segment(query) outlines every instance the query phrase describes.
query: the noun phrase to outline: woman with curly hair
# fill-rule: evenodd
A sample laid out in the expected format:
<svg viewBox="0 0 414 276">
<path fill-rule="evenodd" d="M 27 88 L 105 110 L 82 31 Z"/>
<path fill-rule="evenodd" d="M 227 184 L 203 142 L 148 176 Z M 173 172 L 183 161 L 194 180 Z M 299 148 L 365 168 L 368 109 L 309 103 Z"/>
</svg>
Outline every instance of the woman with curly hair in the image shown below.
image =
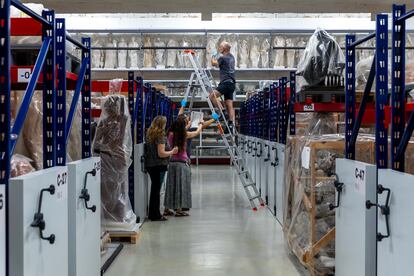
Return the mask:
<svg viewBox="0 0 414 276">
<path fill-rule="evenodd" d="M 151 187 L 148 218 L 153 221 L 163 221 L 167 220 L 160 212 L 160 191 L 165 174 L 168 169 L 169 157 L 178 152 L 178 147 L 175 147 L 170 151 L 166 149 L 167 140 L 165 131 L 167 120 L 165 116 L 156 116 L 147 131 L 146 137 L 145 152 L 146 161 L 145 159 L 146 169 L 150 176 L 151 180 Z"/>
<path fill-rule="evenodd" d="M 178 152 L 172 156 L 168 170 L 164 206 L 165 204 L 165 210 L 164 215 L 173 215 L 171 209 L 176 210 L 175 216 L 180 217 L 189 215 L 181 209 L 185 208 L 188 209 L 192 207 L 191 192 L 191 178 L 190 161 L 187 152 L 187 140 L 198 136 L 202 130 L 203 126 L 203 122 L 201 122 L 195 131 L 187 131 L 188 121 L 185 116 L 178 116 L 177 120 L 173 122 L 168 135 L 168 141 L 169 145 L 178 148 Z"/>
</svg>

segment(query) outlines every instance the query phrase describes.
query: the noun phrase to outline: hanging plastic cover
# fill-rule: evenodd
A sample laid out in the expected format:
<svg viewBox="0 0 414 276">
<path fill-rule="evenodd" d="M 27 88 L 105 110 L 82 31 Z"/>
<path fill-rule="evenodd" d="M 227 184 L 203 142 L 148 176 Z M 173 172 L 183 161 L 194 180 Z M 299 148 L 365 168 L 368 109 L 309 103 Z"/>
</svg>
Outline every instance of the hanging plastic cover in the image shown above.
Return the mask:
<svg viewBox="0 0 414 276">
<path fill-rule="evenodd" d="M 11 173 L 11 177 L 16 177 L 24 175 L 35 171 L 34 167 L 30 163 L 34 161 L 29 158 L 20 154 L 14 154 L 11 159 L 11 169 L 10 167 Z"/>
<path fill-rule="evenodd" d="M 120 229 L 133 229 L 136 223 L 136 216 L 132 209 L 129 197 L 128 170 L 132 162 L 132 138 L 130 124 L 130 118 L 127 99 L 123 96 L 119 95 L 109 95 L 104 100 L 102 107 L 102 113 L 96 131 L 93 147 L 94 154 L 100 156 L 102 166 L 101 179 L 101 198 L 103 218 L 102 223 L 105 228 Z"/>
<path fill-rule="evenodd" d="M 318 28 L 310 38 L 303 55 L 301 58 L 297 68 L 297 75 L 302 77 L 298 78 L 299 91 L 305 88 L 314 86 L 322 82 L 328 76 L 342 76 L 343 70 L 345 66 L 345 58 L 341 48 L 334 38 L 325 31 Z"/>
<path fill-rule="evenodd" d="M 123 79 L 119 78 L 117 79 L 113 79 L 109 81 L 109 93 L 112 94 L 120 94 L 122 89 Z"/>
</svg>

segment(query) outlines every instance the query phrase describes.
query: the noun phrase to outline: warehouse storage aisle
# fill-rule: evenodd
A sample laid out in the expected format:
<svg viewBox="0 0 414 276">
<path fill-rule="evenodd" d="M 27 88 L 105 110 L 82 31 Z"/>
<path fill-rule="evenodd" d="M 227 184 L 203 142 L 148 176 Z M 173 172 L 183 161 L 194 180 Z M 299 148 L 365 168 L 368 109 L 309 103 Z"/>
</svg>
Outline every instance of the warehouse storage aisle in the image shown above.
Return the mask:
<svg viewBox="0 0 414 276">
<path fill-rule="evenodd" d="M 163 275 L 212 275 L 216 276 L 249 275 L 295 276 L 299 274 L 285 251 L 282 229 L 267 209 L 261 209 L 256 213 L 252 213 L 237 176 L 228 166 L 194 166 L 192 171 L 193 183 L 193 208 L 190 213 L 191 217 L 177 218 L 171 216 L 167 222 L 148 222 L 144 224 L 142 238 L 137 246 L 127 245 L 116 261 L 105 275 L 110 276 Z"/>
</svg>

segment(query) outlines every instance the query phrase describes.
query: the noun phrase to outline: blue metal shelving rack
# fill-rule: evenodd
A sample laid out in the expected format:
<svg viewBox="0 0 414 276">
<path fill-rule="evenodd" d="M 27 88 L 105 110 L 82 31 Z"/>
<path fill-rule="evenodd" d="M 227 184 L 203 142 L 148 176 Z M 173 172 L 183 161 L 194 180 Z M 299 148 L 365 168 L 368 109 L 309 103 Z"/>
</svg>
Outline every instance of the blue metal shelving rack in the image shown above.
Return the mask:
<svg viewBox="0 0 414 276">
<path fill-rule="evenodd" d="M 356 41 L 355 35 L 346 35 L 346 75 L 345 82 L 346 96 L 345 111 L 346 115 L 345 124 L 345 154 L 346 158 L 355 160 L 355 147 L 359 130 L 374 80 L 376 81 L 376 102 L 375 106 L 376 112 L 376 163 L 379 168 L 386 168 L 388 160 L 388 142 L 387 127 L 385 124 L 385 107 L 388 103 L 388 16 L 383 14 L 378 14 L 376 20 L 376 32 L 371 34 Z M 355 89 L 356 47 L 374 38 L 376 39 L 376 49 L 375 56 L 364 92 L 357 117 L 355 118 L 356 112 Z"/>
<path fill-rule="evenodd" d="M 247 136 L 260 138 L 271 141 L 286 144 L 287 140 L 287 134 L 292 135 L 296 135 L 296 116 L 294 108 L 296 100 L 296 76 L 295 72 L 291 72 L 289 81 L 287 78 L 282 78 L 269 86 L 269 92 L 260 92 L 242 103 L 240 111 L 240 133 Z M 287 97 L 287 86 L 289 84 L 290 90 L 289 101 Z"/>
<path fill-rule="evenodd" d="M 406 95 L 405 94 L 405 64 L 406 42 L 406 20 L 414 16 L 414 10 L 406 12 L 406 5 L 393 5 L 392 40 L 392 81 L 391 104 L 391 159 L 392 169 L 403 172 L 405 168 L 405 152 L 410 139 L 413 133 L 414 127 L 414 110 L 410 115 L 408 121 L 406 121 L 405 114 Z"/>
<path fill-rule="evenodd" d="M 0 116 L 0 153 L 0 184 L 5 186 L 6 196 L 6 225 L 9 219 L 7 196 L 10 176 L 10 166 L 11 158 L 24 123 L 40 74 L 43 74 L 43 167 L 48 168 L 66 164 L 66 146 L 74 113 L 72 107 L 76 107 L 75 96 L 68 118 L 66 118 L 66 32 L 64 19 L 55 18 L 55 11 L 43 11 L 42 16 L 40 16 L 16 0 L 3 0 L 0 9 Z M 21 106 L 18 112 L 13 126 L 11 128 L 10 97 L 11 87 L 10 36 L 10 9 L 12 5 L 42 24 L 42 44 L 29 82 L 26 89 Z M 82 44 L 72 39 L 67 39 L 82 48 L 82 62 L 84 69 L 78 77 L 78 84 L 83 82 L 82 97 L 82 129 L 83 133 L 82 142 L 83 159 L 91 156 L 90 138 L 90 57 L 90 38 L 84 38 Z M 8 274 L 8 260 L 6 260 L 6 274 Z M 74 94 L 80 94 L 80 85 Z M 6 238 L 6 253 L 8 249 L 8 239 Z M 6 226 L 6 235 L 8 235 L 8 230 Z"/>
</svg>

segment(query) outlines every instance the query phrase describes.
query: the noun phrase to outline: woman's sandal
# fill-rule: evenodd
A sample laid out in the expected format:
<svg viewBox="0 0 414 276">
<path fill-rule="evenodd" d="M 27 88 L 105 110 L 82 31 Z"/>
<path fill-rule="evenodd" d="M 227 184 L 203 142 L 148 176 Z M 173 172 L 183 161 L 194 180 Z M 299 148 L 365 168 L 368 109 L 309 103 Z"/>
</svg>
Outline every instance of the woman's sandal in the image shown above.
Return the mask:
<svg viewBox="0 0 414 276">
<path fill-rule="evenodd" d="M 164 210 L 164 212 L 163 216 L 173 216 L 174 214 L 174 212 L 170 210 Z"/>
<path fill-rule="evenodd" d="M 177 211 L 175 215 L 177 217 L 184 217 L 189 216 L 189 214 L 185 212 L 181 211 Z"/>
</svg>

